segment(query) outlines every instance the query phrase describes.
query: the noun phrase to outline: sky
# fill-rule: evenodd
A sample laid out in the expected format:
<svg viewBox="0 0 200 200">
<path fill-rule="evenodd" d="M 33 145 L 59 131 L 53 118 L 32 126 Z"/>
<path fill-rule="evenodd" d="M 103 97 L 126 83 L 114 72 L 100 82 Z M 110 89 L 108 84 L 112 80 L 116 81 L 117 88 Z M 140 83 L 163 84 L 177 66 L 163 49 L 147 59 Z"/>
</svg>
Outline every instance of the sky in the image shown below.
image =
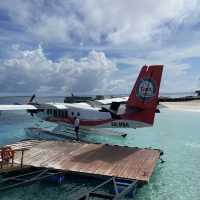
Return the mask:
<svg viewBox="0 0 200 200">
<path fill-rule="evenodd" d="M 161 87 L 161 92 L 171 93 L 178 92 L 191 92 L 200 88 L 200 0 L 162 0 L 158 1 L 152 0 L 72 0 L 0 0 L 0 95 L 12 94 L 21 94 L 28 95 L 34 93 L 41 95 L 67 95 L 72 93 L 77 94 L 128 94 L 132 88 L 140 69 L 143 65 L 164 64 L 164 72 Z"/>
</svg>

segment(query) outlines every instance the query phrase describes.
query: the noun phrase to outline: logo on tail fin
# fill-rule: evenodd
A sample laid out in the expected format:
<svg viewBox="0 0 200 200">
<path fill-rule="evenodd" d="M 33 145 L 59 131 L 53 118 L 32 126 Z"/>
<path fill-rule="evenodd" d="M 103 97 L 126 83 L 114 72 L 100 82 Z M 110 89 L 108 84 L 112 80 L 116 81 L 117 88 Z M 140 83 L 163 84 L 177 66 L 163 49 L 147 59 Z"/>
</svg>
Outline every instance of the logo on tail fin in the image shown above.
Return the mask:
<svg viewBox="0 0 200 200">
<path fill-rule="evenodd" d="M 150 78 L 145 78 L 141 80 L 140 81 L 137 88 L 136 89 L 136 94 L 139 99 L 146 102 L 149 101 L 151 101 L 152 98 L 155 97 L 156 93 L 157 93 L 157 89 L 156 84 L 154 80 Z"/>
</svg>

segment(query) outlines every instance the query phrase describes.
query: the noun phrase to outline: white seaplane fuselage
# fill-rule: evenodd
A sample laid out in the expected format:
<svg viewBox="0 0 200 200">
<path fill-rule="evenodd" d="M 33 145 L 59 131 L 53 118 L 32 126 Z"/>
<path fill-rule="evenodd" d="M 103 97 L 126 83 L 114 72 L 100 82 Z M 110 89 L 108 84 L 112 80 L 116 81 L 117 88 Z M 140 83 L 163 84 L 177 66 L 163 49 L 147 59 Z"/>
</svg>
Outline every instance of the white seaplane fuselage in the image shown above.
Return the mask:
<svg viewBox="0 0 200 200">
<path fill-rule="evenodd" d="M 102 108 L 96 107 L 94 107 L 86 103 L 50 103 L 47 105 L 49 105 L 47 109 L 42 109 L 42 111 L 38 110 L 38 112 L 36 112 L 36 116 L 41 119 L 47 121 L 58 123 L 63 123 L 69 126 L 73 126 L 75 117 L 78 117 L 80 121 L 80 126 L 86 128 L 92 127 L 95 128 L 135 128 L 147 126 L 149 125 L 144 123 L 131 120 L 123 119 L 114 119 L 111 113 L 108 111 Z M 119 116 L 123 116 L 125 112 L 125 106 L 123 103 L 119 108 L 117 113 L 115 113 Z M 52 104 L 52 109 L 51 107 Z"/>
</svg>

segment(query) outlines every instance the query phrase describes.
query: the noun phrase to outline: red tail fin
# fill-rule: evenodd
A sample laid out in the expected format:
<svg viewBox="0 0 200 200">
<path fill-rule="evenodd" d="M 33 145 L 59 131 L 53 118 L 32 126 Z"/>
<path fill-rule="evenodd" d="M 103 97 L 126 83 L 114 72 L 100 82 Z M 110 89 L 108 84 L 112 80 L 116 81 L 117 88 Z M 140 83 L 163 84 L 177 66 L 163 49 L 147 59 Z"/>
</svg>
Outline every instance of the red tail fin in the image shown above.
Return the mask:
<svg viewBox="0 0 200 200">
<path fill-rule="evenodd" d="M 155 114 L 157 106 L 159 91 L 162 74 L 163 69 L 163 65 L 153 65 L 151 66 L 145 66 L 142 68 L 134 87 L 131 93 L 127 102 L 127 111 L 129 110 L 130 112 L 131 108 L 137 108 L 141 110 L 140 112 L 134 114 L 132 119 L 138 121 L 145 122 L 143 123 L 153 124 Z"/>
</svg>

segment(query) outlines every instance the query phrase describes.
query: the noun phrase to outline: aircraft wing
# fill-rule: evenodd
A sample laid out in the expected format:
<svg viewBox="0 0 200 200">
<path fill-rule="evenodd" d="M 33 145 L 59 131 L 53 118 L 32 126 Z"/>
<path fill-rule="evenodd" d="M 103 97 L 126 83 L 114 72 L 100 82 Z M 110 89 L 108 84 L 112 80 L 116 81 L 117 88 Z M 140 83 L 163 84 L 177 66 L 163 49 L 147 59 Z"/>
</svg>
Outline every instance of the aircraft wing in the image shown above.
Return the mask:
<svg viewBox="0 0 200 200">
<path fill-rule="evenodd" d="M 35 110 L 39 109 L 35 106 L 31 105 L 26 104 L 28 105 L 0 105 L 0 111 L 4 111 L 15 110 Z"/>
<path fill-rule="evenodd" d="M 31 103 L 33 104 L 16 105 L 13 104 L 9 105 L 1 105 L 0 103 L 0 111 L 7 111 L 12 110 L 10 111 L 21 110 L 32 110 L 49 109 L 53 109 L 64 110 L 70 108 L 74 108 L 91 109 L 95 109 L 88 103 L 45 103 L 41 104 L 37 103 Z"/>
<path fill-rule="evenodd" d="M 108 105 L 113 103 L 111 102 L 115 102 L 124 103 L 128 101 L 128 96 L 126 97 L 119 97 L 107 99 L 100 100 L 96 100 L 96 102 L 98 102 L 104 105 Z"/>
<path fill-rule="evenodd" d="M 48 103 L 44 104 L 45 109 L 46 108 L 55 109 L 62 109 L 60 110 L 64 109 L 67 109 L 68 107 L 69 106 L 65 103 Z"/>
<path fill-rule="evenodd" d="M 9 111 L 22 110 L 30 110 L 47 109 L 65 109 L 69 108 L 63 103 L 48 103 L 44 104 L 34 104 L 30 105 L 32 104 L 16 105 L 0 105 L 0 111 L 7 111 L 11 110 Z"/>
</svg>

